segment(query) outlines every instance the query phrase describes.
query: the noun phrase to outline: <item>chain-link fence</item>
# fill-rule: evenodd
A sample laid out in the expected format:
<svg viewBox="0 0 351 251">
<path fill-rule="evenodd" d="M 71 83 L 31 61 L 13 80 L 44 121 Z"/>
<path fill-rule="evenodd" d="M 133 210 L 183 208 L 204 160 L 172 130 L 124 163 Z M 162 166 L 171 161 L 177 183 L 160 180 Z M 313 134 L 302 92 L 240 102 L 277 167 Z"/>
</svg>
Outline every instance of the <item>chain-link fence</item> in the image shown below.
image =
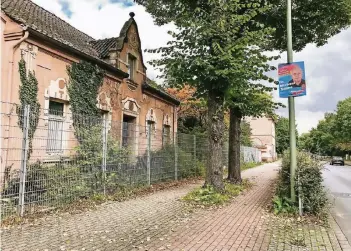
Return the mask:
<svg viewBox="0 0 351 251">
<path fill-rule="evenodd" d="M 1 150 L 2 164 L 0 172 L 1 206 L 1 215 L 5 217 L 9 215 L 39 212 L 49 210 L 83 198 L 87 198 L 95 194 L 111 194 L 127 187 L 140 186 L 170 180 L 175 180 L 204 175 L 205 164 L 208 151 L 207 137 L 177 133 L 169 126 L 163 124 L 162 128 L 151 121 L 147 121 L 147 126 L 139 126 L 133 117 L 125 118 L 123 122 L 112 120 L 107 113 L 91 117 L 83 117 L 65 112 L 59 105 L 53 109 L 32 111 L 30 106 L 21 107 L 15 104 L 5 105 L 10 107 L 10 113 L 1 113 Z M 260 162 L 260 156 L 257 148 L 242 147 L 242 159 L 247 162 Z M 226 143 L 223 154 L 223 165 L 226 166 L 228 158 L 228 148 Z"/>
</svg>

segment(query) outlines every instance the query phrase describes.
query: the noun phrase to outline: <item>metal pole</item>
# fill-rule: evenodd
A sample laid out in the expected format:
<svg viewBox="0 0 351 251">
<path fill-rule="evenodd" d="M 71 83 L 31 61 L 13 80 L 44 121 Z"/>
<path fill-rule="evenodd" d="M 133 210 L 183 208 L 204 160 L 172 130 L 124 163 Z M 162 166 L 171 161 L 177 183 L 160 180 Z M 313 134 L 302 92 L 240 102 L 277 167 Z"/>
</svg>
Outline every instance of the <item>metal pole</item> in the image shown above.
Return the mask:
<svg viewBox="0 0 351 251">
<path fill-rule="evenodd" d="M 25 192 L 26 170 L 28 154 L 29 141 L 28 138 L 29 123 L 30 109 L 30 105 L 25 105 L 22 120 L 23 118 L 23 138 L 22 143 L 21 164 L 20 176 L 19 199 L 19 206 L 18 210 L 21 217 L 23 217 L 25 204 Z"/>
<path fill-rule="evenodd" d="M 105 186 L 106 180 L 106 174 L 107 150 L 107 120 L 106 117 L 103 121 L 103 128 L 102 137 L 103 141 L 102 150 L 102 169 L 103 187 L 103 192 L 105 196 L 106 194 L 106 184 Z"/>
<path fill-rule="evenodd" d="M 148 126 L 148 130 L 147 147 L 147 177 L 148 185 L 151 185 L 151 133 L 152 135 L 151 129 L 151 125 L 150 123 L 146 126 Z"/>
<path fill-rule="evenodd" d="M 193 136 L 194 142 L 194 164 L 193 164 L 195 167 L 195 177 L 197 174 L 197 165 L 196 150 L 196 135 Z"/>
<path fill-rule="evenodd" d="M 178 134 L 176 133 L 174 137 L 176 138 L 174 138 L 174 142 L 175 158 L 175 180 L 178 180 Z"/>
<path fill-rule="evenodd" d="M 290 167 L 291 199 L 294 203 L 296 201 L 295 186 L 295 174 L 297 165 L 296 150 L 296 141 L 295 124 L 296 126 L 295 119 L 295 106 L 294 97 L 288 97 L 289 113 L 289 120 L 290 142 Z M 293 63 L 292 37 L 292 27 L 291 0 L 287 0 L 287 59 L 288 63 Z"/>
<path fill-rule="evenodd" d="M 299 196 L 298 195 L 299 203 L 299 215 L 302 216 L 303 214 L 303 210 L 302 197 L 301 193 L 302 193 L 300 181 L 299 176 L 298 177 L 298 182 Z"/>
</svg>

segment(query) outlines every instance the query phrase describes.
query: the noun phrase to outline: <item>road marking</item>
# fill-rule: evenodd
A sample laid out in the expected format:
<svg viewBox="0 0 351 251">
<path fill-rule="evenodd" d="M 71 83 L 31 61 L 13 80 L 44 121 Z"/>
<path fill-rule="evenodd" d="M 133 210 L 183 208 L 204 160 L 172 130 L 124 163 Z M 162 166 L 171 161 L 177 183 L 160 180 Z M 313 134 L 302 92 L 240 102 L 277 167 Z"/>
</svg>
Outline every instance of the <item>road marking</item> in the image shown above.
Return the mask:
<svg viewBox="0 0 351 251">
<path fill-rule="evenodd" d="M 350 198 L 351 200 L 351 193 L 340 193 L 332 192 L 331 194 L 336 197 L 343 198 Z"/>
</svg>

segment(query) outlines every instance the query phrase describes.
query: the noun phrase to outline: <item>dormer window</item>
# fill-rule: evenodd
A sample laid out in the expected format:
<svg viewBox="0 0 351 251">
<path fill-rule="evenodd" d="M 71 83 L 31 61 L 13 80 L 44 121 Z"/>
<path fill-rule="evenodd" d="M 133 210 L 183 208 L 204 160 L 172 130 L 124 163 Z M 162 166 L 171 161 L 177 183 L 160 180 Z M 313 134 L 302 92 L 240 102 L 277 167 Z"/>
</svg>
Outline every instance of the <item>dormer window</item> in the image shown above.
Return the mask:
<svg viewBox="0 0 351 251">
<path fill-rule="evenodd" d="M 133 80 L 134 81 L 135 81 L 136 69 L 136 57 L 130 54 L 128 54 L 128 69 L 129 79 Z"/>
</svg>

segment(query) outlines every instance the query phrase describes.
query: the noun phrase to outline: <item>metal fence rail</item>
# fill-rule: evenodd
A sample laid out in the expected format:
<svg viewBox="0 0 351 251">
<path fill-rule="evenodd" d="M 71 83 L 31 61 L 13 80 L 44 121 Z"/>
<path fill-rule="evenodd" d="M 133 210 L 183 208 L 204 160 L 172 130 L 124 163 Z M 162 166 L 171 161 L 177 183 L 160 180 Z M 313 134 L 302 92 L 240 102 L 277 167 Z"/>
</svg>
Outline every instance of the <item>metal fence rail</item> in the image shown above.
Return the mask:
<svg viewBox="0 0 351 251">
<path fill-rule="evenodd" d="M 179 133 L 175 133 L 167 127 L 160 128 L 151 122 L 145 127 L 132 122 L 113 121 L 106 116 L 90 118 L 77 116 L 61 111 L 40 110 L 37 118 L 29 106 L 18 109 L 18 105 L 6 103 L 12 109 L 4 109 L 11 113 L 1 113 L 1 148 L 2 164 L 0 172 L 1 211 L 1 217 L 16 214 L 23 215 L 58 207 L 79 199 L 88 197 L 95 194 L 111 194 L 125 187 L 145 185 L 163 181 L 181 179 L 204 175 L 204 170 L 208 153 L 207 137 Z M 242 160 L 246 162 L 260 162 L 259 149 L 242 146 Z M 223 165 L 227 166 L 227 143 L 223 153 Z M 33 124 L 37 124 L 35 133 L 32 128 Z"/>
</svg>

